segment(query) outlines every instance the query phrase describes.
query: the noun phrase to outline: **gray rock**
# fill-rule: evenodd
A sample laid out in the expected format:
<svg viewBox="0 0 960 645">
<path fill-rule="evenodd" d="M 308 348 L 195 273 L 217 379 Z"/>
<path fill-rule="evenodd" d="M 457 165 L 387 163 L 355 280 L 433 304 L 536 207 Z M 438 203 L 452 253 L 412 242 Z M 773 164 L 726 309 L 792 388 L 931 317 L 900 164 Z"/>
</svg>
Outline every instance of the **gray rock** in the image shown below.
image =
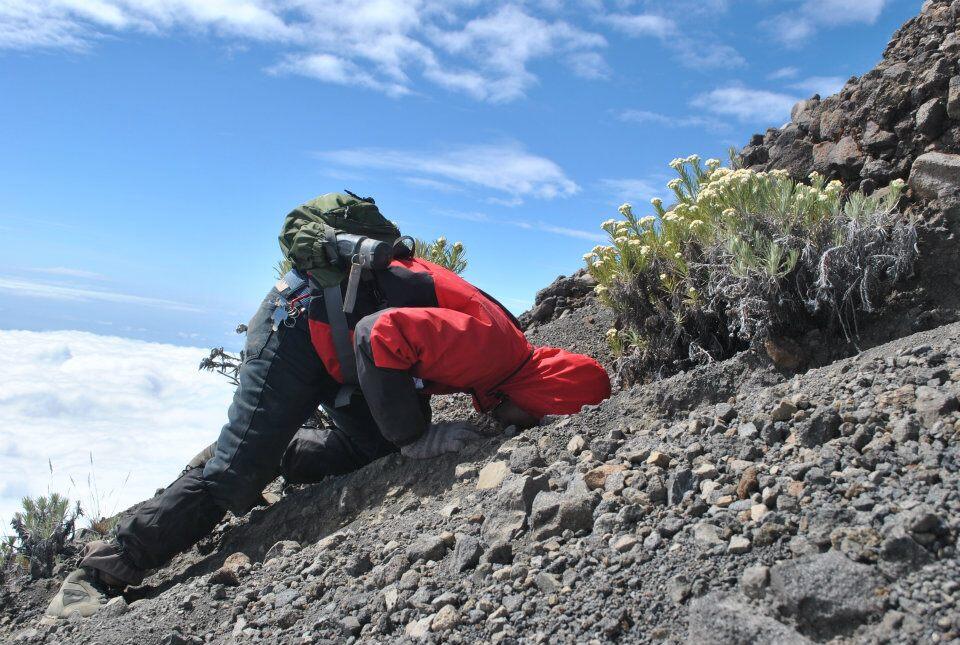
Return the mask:
<svg viewBox="0 0 960 645">
<path fill-rule="evenodd" d="M 593 518 L 594 496 L 582 493 L 569 491 L 563 494 L 551 492 L 542 492 L 537 495 L 533 504 L 529 520 L 534 539 L 542 540 L 548 537 L 559 535 L 565 530 L 578 531 L 591 529 L 593 525 Z"/>
<path fill-rule="evenodd" d="M 716 592 L 691 601 L 688 616 L 689 633 L 686 641 L 700 645 L 740 645 L 747 643 L 786 645 L 804 645 L 810 642 L 796 631 L 773 618 L 762 614 L 749 604 L 733 595 Z"/>
<path fill-rule="evenodd" d="M 919 386 L 916 391 L 917 397 L 915 408 L 919 417 L 928 427 L 932 425 L 944 415 L 949 414 L 958 409 L 958 399 L 955 394 L 926 386 Z"/>
<path fill-rule="evenodd" d="M 98 611 L 97 615 L 103 617 L 110 618 L 114 618 L 127 612 L 128 608 L 128 604 L 123 596 L 117 596 L 112 598 Z"/>
<path fill-rule="evenodd" d="M 745 568 L 741 575 L 740 584 L 742 592 L 747 596 L 753 598 L 760 598 L 764 593 L 769 582 L 770 574 L 769 567 L 762 565 L 758 565 Z"/>
<path fill-rule="evenodd" d="M 547 464 L 540 455 L 536 445 L 523 445 L 516 448 L 510 455 L 509 464 L 510 469 L 515 473 L 521 473 L 526 472 L 534 468 L 541 468 Z"/>
<path fill-rule="evenodd" d="M 799 444 L 805 447 L 813 448 L 839 436 L 839 430 L 842 420 L 839 414 L 832 407 L 820 406 L 805 420 L 796 424 L 794 430 Z"/>
<path fill-rule="evenodd" d="M 481 528 L 481 535 L 484 542 L 491 547 L 495 547 L 511 543 L 524 532 L 527 520 L 527 515 L 525 511 L 507 510 L 501 510 L 494 512 L 486 517 Z"/>
<path fill-rule="evenodd" d="M 405 553 L 400 553 L 395 555 L 384 563 L 374 567 L 370 574 L 372 582 L 376 587 L 381 588 L 398 580 L 409 566 L 409 559 Z"/>
<path fill-rule="evenodd" d="M 446 553 L 449 546 L 447 542 L 439 536 L 423 536 L 415 541 L 407 548 L 406 552 L 410 562 L 414 563 L 420 560 L 429 560 L 438 561 L 442 559 Z"/>
<path fill-rule="evenodd" d="M 852 632 L 856 627 L 881 613 L 884 606 L 877 592 L 883 583 L 872 567 L 852 562 L 835 550 L 826 553 L 809 556 L 776 565 L 770 570 L 770 594 L 778 611 L 796 621 L 800 631 L 815 638 L 826 639 Z"/>
<path fill-rule="evenodd" d="M 537 494 L 544 491 L 549 491 L 549 480 L 547 476 L 542 475 L 534 477 L 514 475 L 507 478 L 502 485 L 497 497 L 500 507 L 508 510 L 521 511 L 525 514 L 529 514 Z"/>
<path fill-rule="evenodd" d="M 909 182 L 911 189 L 920 197 L 929 200 L 945 197 L 956 194 L 960 189 L 960 155 L 955 155 L 936 152 L 930 152 L 917 157 L 911 168 Z"/>
<path fill-rule="evenodd" d="M 703 546 L 709 547 L 725 543 L 720 536 L 719 528 L 715 525 L 707 522 L 701 522 L 694 526 L 693 532 L 694 540 L 699 544 Z"/>
<path fill-rule="evenodd" d="M 679 504 L 687 493 L 694 490 L 696 480 L 690 468 L 678 468 L 671 473 L 667 484 L 668 504 L 673 505 Z"/>
<path fill-rule="evenodd" d="M 946 108 L 943 101 L 937 97 L 931 99 L 926 102 L 917 110 L 915 119 L 917 130 L 933 139 L 937 138 L 943 132 L 946 115 Z"/>
<path fill-rule="evenodd" d="M 358 619 L 354 616 L 348 616 L 341 619 L 340 624 L 343 631 L 347 634 L 353 636 L 359 635 L 362 626 Z"/>
<path fill-rule="evenodd" d="M 950 79 L 949 83 L 947 105 L 947 114 L 952 119 L 960 119 L 960 76 L 955 76 Z"/>
<path fill-rule="evenodd" d="M 534 583 L 540 591 L 546 594 L 556 593 L 562 585 L 555 575 L 550 573 L 541 571 L 534 578 Z"/>
<path fill-rule="evenodd" d="M 457 534 L 456 541 L 453 553 L 452 564 L 453 571 L 459 573 L 474 568 L 479 562 L 482 551 L 478 538 L 474 536 L 466 534 Z"/>
</svg>

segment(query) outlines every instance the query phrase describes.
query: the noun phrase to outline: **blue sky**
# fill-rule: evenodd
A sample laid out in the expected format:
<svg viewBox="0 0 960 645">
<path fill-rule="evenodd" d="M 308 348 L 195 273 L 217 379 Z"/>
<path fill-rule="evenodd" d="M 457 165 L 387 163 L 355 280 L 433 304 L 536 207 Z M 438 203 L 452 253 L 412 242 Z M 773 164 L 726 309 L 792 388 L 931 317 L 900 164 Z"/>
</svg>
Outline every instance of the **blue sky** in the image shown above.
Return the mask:
<svg viewBox="0 0 960 645">
<path fill-rule="evenodd" d="M 1 0 L 0 5 L 0 329 L 70 329 L 192 346 L 235 345 L 234 326 L 248 317 L 272 282 L 280 220 L 293 206 L 318 194 L 343 188 L 374 197 L 407 234 L 463 240 L 470 256 L 467 277 L 519 312 L 529 306 L 537 289 L 580 266 L 582 254 L 600 240 L 598 225 L 624 201 L 643 204 L 663 191 L 670 159 L 693 153 L 722 157 L 730 145 L 742 146 L 752 133 L 785 123 L 794 100 L 837 90 L 848 77 L 871 69 L 895 29 L 920 9 L 920 0 L 479 1 L 141 0 Z"/>
</svg>

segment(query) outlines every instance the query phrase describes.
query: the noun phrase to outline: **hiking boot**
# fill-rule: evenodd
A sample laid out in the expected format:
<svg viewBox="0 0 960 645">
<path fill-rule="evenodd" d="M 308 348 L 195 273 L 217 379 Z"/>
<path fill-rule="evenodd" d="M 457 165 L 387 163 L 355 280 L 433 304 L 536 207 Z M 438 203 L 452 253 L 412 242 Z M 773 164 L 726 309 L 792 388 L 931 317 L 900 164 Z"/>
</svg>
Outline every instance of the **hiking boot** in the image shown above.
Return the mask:
<svg viewBox="0 0 960 645">
<path fill-rule="evenodd" d="M 60 619 L 66 619 L 72 614 L 76 613 L 83 617 L 91 616 L 99 610 L 106 602 L 106 595 L 98 588 L 95 573 L 83 568 L 78 568 L 69 574 L 62 584 L 58 592 L 50 602 L 46 610 L 43 621 L 48 624 Z"/>
</svg>

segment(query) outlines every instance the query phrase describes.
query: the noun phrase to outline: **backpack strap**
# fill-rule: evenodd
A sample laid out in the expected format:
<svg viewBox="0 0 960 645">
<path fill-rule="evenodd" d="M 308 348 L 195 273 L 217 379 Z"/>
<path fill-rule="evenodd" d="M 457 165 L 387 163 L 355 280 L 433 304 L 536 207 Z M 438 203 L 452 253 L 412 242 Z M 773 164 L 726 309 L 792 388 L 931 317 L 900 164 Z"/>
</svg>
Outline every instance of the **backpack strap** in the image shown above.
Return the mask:
<svg viewBox="0 0 960 645">
<path fill-rule="evenodd" d="M 336 397 L 335 407 L 342 407 L 348 404 L 352 395 L 357 388 L 358 380 L 355 351 L 350 340 L 348 324 L 343 309 L 342 297 L 339 285 L 323 288 L 323 296 L 334 346 L 340 366 L 343 384 Z"/>
</svg>

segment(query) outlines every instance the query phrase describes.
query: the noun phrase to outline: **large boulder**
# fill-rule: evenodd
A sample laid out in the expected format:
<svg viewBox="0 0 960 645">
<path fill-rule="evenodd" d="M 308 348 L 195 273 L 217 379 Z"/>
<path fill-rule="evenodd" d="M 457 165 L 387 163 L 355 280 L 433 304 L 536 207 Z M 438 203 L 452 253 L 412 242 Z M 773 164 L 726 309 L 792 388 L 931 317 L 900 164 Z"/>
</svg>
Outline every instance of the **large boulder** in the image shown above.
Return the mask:
<svg viewBox="0 0 960 645">
<path fill-rule="evenodd" d="M 794 620 L 802 632 L 817 639 L 829 639 L 835 636 L 852 632 L 860 625 L 881 614 L 883 610 L 881 595 L 882 580 L 872 567 L 853 562 L 835 550 L 809 556 L 776 565 L 770 571 L 770 595 L 778 612 Z"/>
<path fill-rule="evenodd" d="M 703 645 L 739 645 L 745 643 L 762 643 L 774 645 L 804 645 L 811 642 L 790 627 L 771 617 L 761 614 L 753 606 L 733 595 L 716 592 L 691 601 L 688 617 L 689 632 L 687 642 L 696 643 Z"/>
<path fill-rule="evenodd" d="M 929 200 L 946 197 L 960 193 L 960 155 L 947 154 L 938 152 L 931 152 L 919 156 L 914 162 L 911 169 L 909 181 L 910 187 L 916 195 Z"/>
</svg>

